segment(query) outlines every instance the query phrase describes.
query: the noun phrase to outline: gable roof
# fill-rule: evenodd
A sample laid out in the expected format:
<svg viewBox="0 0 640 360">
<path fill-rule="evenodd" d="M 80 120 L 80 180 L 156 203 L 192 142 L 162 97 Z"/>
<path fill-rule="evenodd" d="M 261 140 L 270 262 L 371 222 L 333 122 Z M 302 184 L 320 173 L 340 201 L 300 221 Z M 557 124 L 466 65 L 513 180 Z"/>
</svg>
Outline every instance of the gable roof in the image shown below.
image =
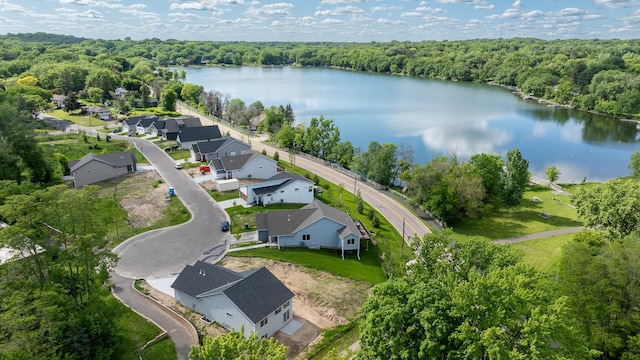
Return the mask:
<svg viewBox="0 0 640 360">
<path fill-rule="evenodd" d="M 290 210 L 270 211 L 266 213 L 256 213 L 255 217 L 256 221 L 256 228 L 259 230 L 268 230 L 270 236 L 278 236 L 291 235 L 323 218 L 327 218 L 344 226 L 337 231 L 341 238 L 351 233 L 360 235 L 358 228 L 348 214 L 316 200 L 297 210 Z"/>
<path fill-rule="evenodd" d="M 127 125 L 131 125 L 135 126 L 140 120 L 149 118 L 152 119 L 159 119 L 157 115 L 149 114 L 143 114 L 145 115 L 133 116 L 135 117 L 130 117 L 124 120 L 124 121 Z"/>
<path fill-rule="evenodd" d="M 87 105 L 89 106 L 84 106 L 83 109 L 88 112 L 97 113 L 111 111 L 107 108 L 106 108 L 94 105 Z"/>
<path fill-rule="evenodd" d="M 230 171 L 237 170 L 241 169 L 253 161 L 259 158 L 264 158 L 275 162 L 274 160 L 270 159 L 263 155 L 252 151 L 251 153 L 223 157 L 211 160 L 211 163 L 215 169 Z"/>
<path fill-rule="evenodd" d="M 170 133 L 178 133 L 182 128 L 191 127 L 202 127 L 201 120 L 197 117 L 190 116 L 192 117 L 168 118 L 163 120 L 162 127 L 156 127 L 159 129 L 164 129 L 165 132 Z"/>
<path fill-rule="evenodd" d="M 280 188 L 285 186 L 295 181 L 301 181 L 306 182 L 310 184 L 314 184 L 313 181 L 297 174 L 290 173 L 286 172 L 281 172 L 273 176 L 260 183 L 254 184 L 252 187 L 252 191 L 257 195 L 259 195 L 273 192 Z M 274 181 L 281 180 L 276 184 L 272 185 L 260 186 L 261 183 L 273 182 Z"/>
<path fill-rule="evenodd" d="M 294 297 L 294 294 L 267 269 L 263 267 L 239 273 L 211 264 L 198 260 L 193 266 L 187 265 L 170 287 L 194 297 L 199 298 L 219 293 L 223 293 L 255 324 L 263 319 L 284 303 Z"/>
<path fill-rule="evenodd" d="M 227 136 L 219 139 L 209 141 L 199 142 L 193 145 L 194 151 L 198 153 L 212 153 L 216 152 L 220 149 L 225 147 L 233 143 L 239 143 L 246 146 L 247 150 L 251 148 L 250 145 Z"/>
<path fill-rule="evenodd" d="M 188 127 L 184 127 L 180 129 L 177 136 L 180 138 L 180 142 L 184 142 L 203 141 L 217 139 L 222 137 L 218 125 L 214 125 L 212 126 Z"/>
<path fill-rule="evenodd" d="M 117 153 L 103 154 L 98 154 L 90 153 L 84 156 L 80 159 L 76 161 L 70 161 L 68 164 L 72 173 L 79 168 L 92 161 L 97 161 L 116 167 L 128 166 L 136 164 L 136 160 L 135 155 L 131 152 L 115 152 Z"/>
<path fill-rule="evenodd" d="M 156 117 L 144 117 L 146 118 L 139 119 L 139 120 L 136 124 L 136 126 L 139 125 L 143 127 L 143 128 L 147 128 L 151 126 L 154 122 L 159 120 L 161 120 Z"/>
</svg>

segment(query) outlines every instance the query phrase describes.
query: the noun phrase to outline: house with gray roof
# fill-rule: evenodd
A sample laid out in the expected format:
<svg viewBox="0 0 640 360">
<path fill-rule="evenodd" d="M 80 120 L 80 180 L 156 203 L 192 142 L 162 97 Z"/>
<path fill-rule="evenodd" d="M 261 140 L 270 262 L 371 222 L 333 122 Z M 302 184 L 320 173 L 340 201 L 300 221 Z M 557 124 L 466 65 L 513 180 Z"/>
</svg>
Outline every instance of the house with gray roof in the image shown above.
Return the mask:
<svg viewBox="0 0 640 360">
<path fill-rule="evenodd" d="M 108 154 L 98 154 L 90 153 L 84 156 L 80 159 L 76 161 L 71 161 L 68 163 L 71 175 L 73 177 L 75 188 L 80 188 L 85 185 L 91 184 L 135 172 L 137 170 L 136 163 L 136 157 L 134 153 L 130 152 L 119 152 Z"/>
<path fill-rule="evenodd" d="M 169 118 L 159 119 L 154 122 L 149 128 L 149 134 L 156 136 L 161 136 L 165 140 L 176 140 L 177 136 L 181 129 L 188 127 L 201 127 L 202 125 L 200 119 L 197 117 L 180 117 L 178 118 Z"/>
<path fill-rule="evenodd" d="M 217 139 L 211 141 L 199 142 L 193 145 L 191 149 L 191 159 L 193 162 L 206 161 L 224 157 L 252 153 L 251 146 L 239 140 L 227 136 Z"/>
<path fill-rule="evenodd" d="M 308 204 L 314 201 L 314 182 L 302 176 L 296 174 L 285 172 L 280 172 L 264 181 L 254 184 L 250 184 L 240 187 L 240 195 L 248 204 L 261 205 L 267 205 L 275 203 L 289 203 Z"/>
<path fill-rule="evenodd" d="M 201 314 L 207 319 L 218 323 L 226 328 L 238 331 L 244 325 L 244 335 L 248 338 L 253 330 L 257 332 L 259 337 L 270 337 L 293 319 L 293 293 L 267 269 L 263 267 L 242 272 L 237 272 L 202 261 L 198 261 L 193 265 L 187 265 L 182 271 L 171 286 L 174 290 L 176 300 L 185 306 Z"/>
<path fill-rule="evenodd" d="M 137 127 L 140 122 L 143 121 L 149 124 L 160 118 L 156 115 L 150 114 L 144 114 L 142 115 L 130 117 L 126 119 L 122 122 L 122 128 L 123 132 L 126 132 L 135 134 L 140 133 L 144 133 L 144 125 L 139 128 Z"/>
<path fill-rule="evenodd" d="M 267 179 L 277 174 L 277 163 L 276 161 L 261 154 L 251 151 L 252 152 L 233 156 L 229 156 L 213 159 L 208 162 L 211 170 L 211 174 L 217 179 L 246 179 L 250 178 L 261 179 Z"/>
<path fill-rule="evenodd" d="M 217 125 L 211 125 L 213 126 L 190 127 L 184 127 L 177 133 L 176 140 L 180 149 L 191 149 L 192 146 L 198 142 L 209 141 L 221 138 L 222 136 L 219 129 Z"/>
<path fill-rule="evenodd" d="M 255 214 L 256 226 L 259 241 L 276 243 L 278 248 L 287 247 L 305 247 L 313 249 L 325 248 L 339 250 L 343 259 L 346 251 L 354 251 L 359 259 L 360 249 L 361 232 L 348 214 L 314 199 L 313 202 L 297 210 L 281 210 Z"/>
</svg>

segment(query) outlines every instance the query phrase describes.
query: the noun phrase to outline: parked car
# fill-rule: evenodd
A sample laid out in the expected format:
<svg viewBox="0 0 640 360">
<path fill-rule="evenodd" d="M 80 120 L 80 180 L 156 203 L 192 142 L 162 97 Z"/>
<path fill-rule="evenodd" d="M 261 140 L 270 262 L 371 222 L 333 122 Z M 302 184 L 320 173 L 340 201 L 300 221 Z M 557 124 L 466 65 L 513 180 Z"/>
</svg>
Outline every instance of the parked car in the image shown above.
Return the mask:
<svg viewBox="0 0 640 360">
<path fill-rule="evenodd" d="M 182 169 L 182 165 L 179 163 L 175 163 L 174 166 L 176 169 Z"/>
<path fill-rule="evenodd" d="M 228 221 L 222 221 L 221 224 L 221 230 L 224 232 L 229 231 L 230 227 L 229 227 L 230 225 Z"/>
</svg>

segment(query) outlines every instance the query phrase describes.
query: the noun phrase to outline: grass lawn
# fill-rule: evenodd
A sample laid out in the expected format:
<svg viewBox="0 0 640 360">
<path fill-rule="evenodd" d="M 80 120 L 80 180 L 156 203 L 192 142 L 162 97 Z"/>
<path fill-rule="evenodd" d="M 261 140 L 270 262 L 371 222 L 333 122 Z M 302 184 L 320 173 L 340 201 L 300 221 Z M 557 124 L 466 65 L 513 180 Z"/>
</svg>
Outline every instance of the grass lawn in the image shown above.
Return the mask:
<svg viewBox="0 0 640 360">
<path fill-rule="evenodd" d="M 337 326 L 331 329 L 325 330 L 321 341 L 305 352 L 305 358 L 312 359 L 322 359 L 330 355 L 331 351 L 340 355 L 344 352 L 359 339 L 360 333 L 356 318 L 347 324 Z"/>
<path fill-rule="evenodd" d="M 221 192 L 217 191 L 210 191 L 209 193 L 212 198 L 217 202 L 234 199 L 238 198 L 238 193 L 237 189 L 232 191 Z"/>
<path fill-rule="evenodd" d="M 166 338 L 142 351 L 138 351 L 145 344 L 159 335 L 162 331 L 157 327 L 124 305 L 114 297 L 110 296 L 107 301 L 114 309 L 117 315 L 114 320 L 122 337 L 117 354 L 120 356 L 116 359 L 127 360 L 139 360 L 141 355 L 143 359 L 150 359 L 171 360 L 176 359 L 176 351 L 173 343 L 170 338 Z"/>
<path fill-rule="evenodd" d="M 475 236 L 495 240 L 556 229 L 570 227 L 583 226 L 582 222 L 578 220 L 576 210 L 570 206 L 570 196 L 553 194 L 548 187 L 532 186 L 525 193 L 524 198 L 519 206 L 505 211 L 501 209 L 494 211 L 491 215 L 476 219 L 465 219 L 453 229 L 455 233 L 454 237 L 460 240 L 468 237 Z M 549 218 L 542 217 L 541 213 L 549 214 Z M 535 196 L 542 201 L 537 202 L 532 200 Z M 575 191 L 577 187 L 570 190 Z"/>
<path fill-rule="evenodd" d="M 104 134 L 99 140 L 95 137 L 87 135 L 86 137 L 81 134 L 73 133 L 68 134 L 54 135 L 38 138 L 40 144 L 45 150 L 49 154 L 59 153 L 63 154 L 68 160 L 78 160 L 83 156 L 91 152 L 99 154 L 104 154 L 125 151 L 135 151 L 138 162 L 146 162 L 146 159 L 134 149 L 128 141 L 114 140 L 106 141 Z"/>
<path fill-rule="evenodd" d="M 541 270 L 553 270 L 557 265 L 562 253 L 562 247 L 570 241 L 575 234 L 563 234 L 549 237 L 531 240 L 523 242 L 515 243 L 507 245 L 523 250 L 525 254 L 523 260 Z"/>
<path fill-rule="evenodd" d="M 370 244 L 368 250 L 362 248 L 360 254 L 361 258 L 359 261 L 355 254 L 346 255 L 344 260 L 340 257 L 340 253 L 329 249 L 312 250 L 304 248 L 290 248 L 286 249 L 268 248 L 249 249 L 240 251 L 229 252 L 226 256 L 243 257 L 258 257 L 293 263 L 345 277 L 365 282 L 372 285 L 385 281 L 386 277 L 381 268 L 377 254 L 377 248 Z"/>
<path fill-rule="evenodd" d="M 238 233 L 251 231 L 255 230 L 255 213 L 271 211 L 277 210 L 298 209 L 304 206 L 306 204 L 274 204 L 267 207 L 259 206 L 254 206 L 246 208 L 240 205 L 235 206 L 225 209 L 230 216 L 231 222 L 231 229 L 232 233 Z M 235 198 L 237 198 L 237 192 L 235 192 Z M 248 228 L 245 228 L 245 224 L 247 224 Z"/>
<path fill-rule="evenodd" d="M 107 124 L 106 122 L 102 120 L 95 117 L 91 117 L 85 114 L 75 113 L 68 113 L 61 110 L 54 110 L 47 113 L 50 115 L 61 119 L 70 121 L 80 126 L 87 126 L 92 127 L 99 126 L 103 126 Z"/>
</svg>

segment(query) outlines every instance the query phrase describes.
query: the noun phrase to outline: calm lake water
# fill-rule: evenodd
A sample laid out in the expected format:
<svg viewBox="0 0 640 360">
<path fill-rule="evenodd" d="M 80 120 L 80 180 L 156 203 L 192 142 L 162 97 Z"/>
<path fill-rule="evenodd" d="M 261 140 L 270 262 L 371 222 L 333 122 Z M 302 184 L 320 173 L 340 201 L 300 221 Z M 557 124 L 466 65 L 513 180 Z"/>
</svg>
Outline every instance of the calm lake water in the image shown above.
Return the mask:
<svg viewBox="0 0 640 360">
<path fill-rule="evenodd" d="M 313 117 L 331 118 L 340 129 L 342 141 L 348 140 L 355 146 L 366 150 L 370 141 L 410 145 L 413 149 L 416 163 L 424 164 L 435 156 L 456 154 L 465 159 L 476 153 L 496 153 L 504 156 L 509 149 L 518 147 L 530 164 L 530 172 L 545 179 L 544 170 L 553 164 L 561 170 L 560 182 L 601 181 L 630 174 L 629 165 L 631 153 L 640 150 L 640 132 L 633 123 L 571 110 L 550 108 L 536 102 L 523 100 L 506 89 L 494 86 L 361 73 L 318 68 L 289 68 L 229 67 L 225 68 L 187 68 L 186 81 L 201 85 L 207 90 L 216 90 L 233 98 L 241 98 L 247 106 L 256 101 L 261 101 L 265 107 L 291 104 L 298 123 L 307 123 Z"/>
</svg>

